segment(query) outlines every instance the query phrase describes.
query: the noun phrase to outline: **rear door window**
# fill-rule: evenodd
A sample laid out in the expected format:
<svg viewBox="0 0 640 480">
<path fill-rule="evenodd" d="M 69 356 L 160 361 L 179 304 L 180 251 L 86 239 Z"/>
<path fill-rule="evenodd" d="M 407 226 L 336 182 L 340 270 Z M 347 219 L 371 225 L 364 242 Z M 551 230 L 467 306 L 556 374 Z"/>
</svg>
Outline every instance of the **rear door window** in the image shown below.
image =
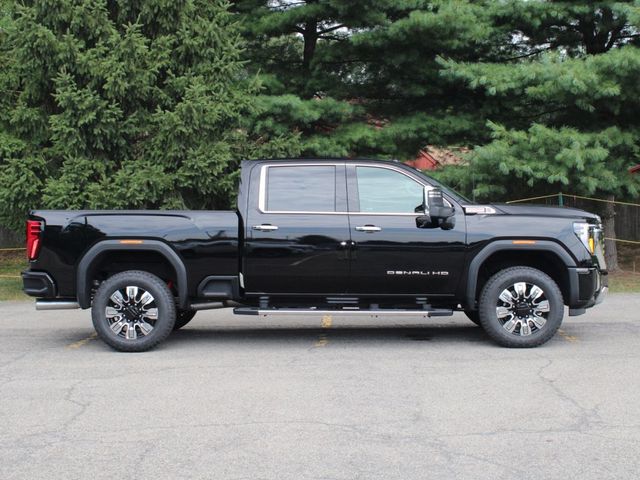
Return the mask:
<svg viewBox="0 0 640 480">
<path fill-rule="evenodd" d="M 313 166 L 269 166 L 267 170 L 265 207 L 267 212 L 336 212 L 336 167 L 332 165 L 315 165 Z"/>
</svg>

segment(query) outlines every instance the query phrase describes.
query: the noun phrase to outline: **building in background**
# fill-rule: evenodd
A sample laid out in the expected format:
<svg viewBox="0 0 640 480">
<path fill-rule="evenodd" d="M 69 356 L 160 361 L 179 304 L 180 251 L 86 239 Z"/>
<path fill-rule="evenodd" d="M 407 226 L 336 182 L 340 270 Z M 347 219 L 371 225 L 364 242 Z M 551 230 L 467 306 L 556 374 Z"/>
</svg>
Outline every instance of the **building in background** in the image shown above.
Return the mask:
<svg viewBox="0 0 640 480">
<path fill-rule="evenodd" d="M 444 166 L 451 165 L 458 165 L 466 163 L 463 157 L 470 149 L 466 147 L 449 147 L 443 148 L 430 145 L 428 145 L 421 149 L 416 159 L 407 161 L 404 163 L 420 170 L 436 170 Z"/>
</svg>

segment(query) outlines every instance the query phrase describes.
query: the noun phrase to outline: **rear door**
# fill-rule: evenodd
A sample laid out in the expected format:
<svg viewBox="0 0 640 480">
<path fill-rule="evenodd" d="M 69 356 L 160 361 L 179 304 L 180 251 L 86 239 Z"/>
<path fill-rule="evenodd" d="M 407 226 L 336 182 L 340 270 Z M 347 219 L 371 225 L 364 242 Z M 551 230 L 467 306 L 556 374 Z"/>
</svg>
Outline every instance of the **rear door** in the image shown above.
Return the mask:
<svg viewBox="0 0 640 480">
<path fill-rule="evenodd" d="M 246 236 L 244 257 L 245 289 L 248 294 L 296 294 L 325 295 L 346 293 L 349 270 L 348 252 L 349 238 L 349 220 L 347 210 L 345 166 L 340 162 L 296 163 L 279 162 L 254 167 L 251 177 L 250 192 L 259 192 L 250 196 L 245 228 Z"/>
<path fill-rule="evenodd" d="M 347 164 L 351 236 L 353 243 L 351 273 L 349 292 L 353 294 L 405 295 L 414 296 L 428 295 L 435 296 L 452 296 L 457 288 L 464 262 L 465 246 L 465 218 L 460 206 L 454 205 L 456 209 L 455 227 L 449 231 L 438 228 L 416 228 L 416 207 L 422 207 L 424 183 L 405 169 L 389 165 Z"/>
</svg>

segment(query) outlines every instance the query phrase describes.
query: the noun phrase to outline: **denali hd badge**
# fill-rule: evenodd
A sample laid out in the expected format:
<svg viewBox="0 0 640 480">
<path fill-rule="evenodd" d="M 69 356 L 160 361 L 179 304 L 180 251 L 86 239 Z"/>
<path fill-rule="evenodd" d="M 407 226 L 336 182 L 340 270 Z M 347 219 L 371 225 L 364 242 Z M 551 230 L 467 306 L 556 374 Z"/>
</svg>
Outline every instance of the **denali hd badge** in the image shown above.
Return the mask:
<svg viewBox="0 0 640 480">
<path fill-rule="evenodd" d="M 448 276 L 450 272 L 446 271 L 403 271 L 392 271 L 390 270 L 385 273 L 388 275 L 392 275 L 397 276 L 401 275 L 412 276 Z"/>
</svg>

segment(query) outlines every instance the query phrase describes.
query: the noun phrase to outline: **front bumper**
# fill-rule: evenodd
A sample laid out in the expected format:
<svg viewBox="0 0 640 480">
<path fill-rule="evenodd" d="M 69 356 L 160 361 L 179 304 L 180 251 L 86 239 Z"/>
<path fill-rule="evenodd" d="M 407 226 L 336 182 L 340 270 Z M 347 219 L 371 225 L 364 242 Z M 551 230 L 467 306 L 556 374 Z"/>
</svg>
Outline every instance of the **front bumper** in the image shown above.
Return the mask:
<svg viewBox="0 0 640 480">
<path fill-rule="evenodd" d="M 595 267 L 589 268 L 575 268 L 569 269 L 570 281 L 569 316 L 575 316 L 585 313 L 586 309 L 598 304 L 602 302 L 608 293 L 608 275 L 606 271 L 602 271 Z"/>
</svg>

